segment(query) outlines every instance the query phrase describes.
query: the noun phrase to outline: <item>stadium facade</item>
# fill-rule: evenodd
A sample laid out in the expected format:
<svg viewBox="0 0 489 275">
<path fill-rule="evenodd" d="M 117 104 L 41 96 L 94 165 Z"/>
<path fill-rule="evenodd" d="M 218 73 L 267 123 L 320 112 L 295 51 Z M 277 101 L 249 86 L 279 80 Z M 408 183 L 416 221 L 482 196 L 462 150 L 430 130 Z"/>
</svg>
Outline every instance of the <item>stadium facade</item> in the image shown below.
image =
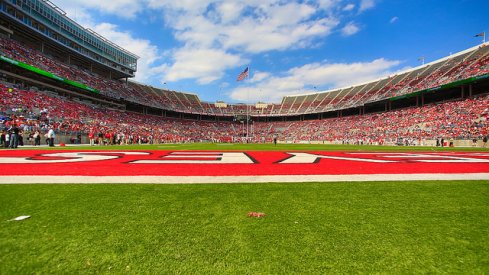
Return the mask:
<svg viewBox="0 0 489 275">
<path fill-rule="evenodd" d="M 106 39 L 92 30 L 85 28 L 66 16 L 66 13 L 50 1 L 42 0 L 1 0 L 0 5 L 2 24 L 1 31 L 11 35 L 27 45 L 31 45 L 38 48 L 41 52 L 59 57 L 64 62 L 68 64 L 76 64 L 80 62 L 87 65 L 94 70 L 100 71 L 104 75 L 114 78 L 133 77 L 137 69 L 137 62 L 138 56 L 126 50 Z"/>
</svg>

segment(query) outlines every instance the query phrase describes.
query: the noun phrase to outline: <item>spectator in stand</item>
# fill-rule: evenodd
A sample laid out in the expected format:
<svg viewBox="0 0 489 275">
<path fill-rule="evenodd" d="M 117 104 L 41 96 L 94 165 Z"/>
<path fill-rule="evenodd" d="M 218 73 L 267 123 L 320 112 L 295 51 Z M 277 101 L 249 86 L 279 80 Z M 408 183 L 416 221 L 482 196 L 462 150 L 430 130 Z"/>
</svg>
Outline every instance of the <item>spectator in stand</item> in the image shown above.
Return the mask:
<svg viewBox="0 0 489 275">
<path fill-rule="evenodd" d="M 470 139 L 474 136 L 488 136 L 489 95 L 476 98 L 447 102 L 380 113 L 320 120 L 284 122 L 254 122 L 253 142 L 259 142 L 262 138 L 271 143 L 275 134 L 278 139 L 291 142 L 306 141 L 326 141 L 335 143 L 364 144 L 392 144 L 400 138 L 406 139 L 413 143 L 421 144 L 425 140 L 435 140 L 437 136 L 458 139 Z M 152 136 L 152 142 L 192 142 L 204 140 L 219 142 L 228 142 L 242 134 L 242 128 L 239 122 L 213 122 L 166 118 L 123 111 L 118 111 L 80 103 L 34 91 L 18 89 L 8 92 L 9 87 L 0 82 L 0 112 L 11 112 L 13 121 L 4 123 L 8 127 L 17 122 L 25 131 L 26 135 L 36 130 L 44 131 L 51 127 L 60 133 L 72 136 L 76 133 L 88 134 L 93 131 L 96 139 L 96 129 L 102 133 L 109 133 L 112 141 L 116 132 L 121 143 L 147 143 Z"/>
</svg>

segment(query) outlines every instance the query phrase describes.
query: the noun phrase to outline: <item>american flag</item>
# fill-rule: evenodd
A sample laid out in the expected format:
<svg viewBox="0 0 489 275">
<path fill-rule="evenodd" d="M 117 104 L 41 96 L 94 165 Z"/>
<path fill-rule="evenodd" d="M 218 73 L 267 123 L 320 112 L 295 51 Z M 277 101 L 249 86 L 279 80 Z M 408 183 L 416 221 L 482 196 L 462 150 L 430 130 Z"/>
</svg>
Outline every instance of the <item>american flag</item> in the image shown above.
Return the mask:
<svg viewBox="0 0 489 275">
<path fill-rule="evenodd" d="M 237 78 L 237 81 L 241 81 L 245 79 L 247 76 L 248 78 L 249 73 L 249 69 L 247 66 L 244 71 L 239 74 Z"/>
</svg>

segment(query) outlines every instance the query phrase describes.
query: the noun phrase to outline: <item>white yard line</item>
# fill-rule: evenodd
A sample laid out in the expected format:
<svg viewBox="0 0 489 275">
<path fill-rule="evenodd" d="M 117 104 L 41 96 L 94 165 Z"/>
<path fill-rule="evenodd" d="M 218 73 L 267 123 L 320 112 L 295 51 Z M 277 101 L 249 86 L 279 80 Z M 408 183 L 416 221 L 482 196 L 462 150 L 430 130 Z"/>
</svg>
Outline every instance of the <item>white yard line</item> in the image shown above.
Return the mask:
<svg viewBox="0 0 489 275">
<path fill-rule="evenodd" d="M 0 184 L 99 184 L 114 184 L 118 183 L 133 184 L 195 184 L 218 183 L 264 183 L 281 182 L 285 183 L 294 182 L 347 182 L 370 181 L 409 181 L 432 180 L 489 180 L 489 173 L 461 173 L 459 174 L 381 174 L 359 175 L 300 175 L 246 176 L 0 176 Z"/>
</svg>

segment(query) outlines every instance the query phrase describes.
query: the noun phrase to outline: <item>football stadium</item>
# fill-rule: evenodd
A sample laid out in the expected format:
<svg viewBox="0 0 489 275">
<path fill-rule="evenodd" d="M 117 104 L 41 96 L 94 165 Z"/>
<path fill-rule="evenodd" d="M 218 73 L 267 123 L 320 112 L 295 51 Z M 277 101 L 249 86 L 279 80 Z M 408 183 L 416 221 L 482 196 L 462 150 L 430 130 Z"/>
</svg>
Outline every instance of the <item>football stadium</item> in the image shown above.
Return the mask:
<svg viewBox="0 0 489 275">
<path fill-rule="evenodd" d="M 299 49 L 313 52 L 336 37 L 345 40 L 368 28 L 368 14 L 388 3 L 380 1 L 272 1 L 265 3 L 214 1 L 176 4 L 150 1 L 96 3 L 92 1 L 0 0 L 0 274 L 157 273 L 214 274 L 435 273 L 488 274 L 489 270 L 489 44 L 486 40 L 487 18 L 482 16 L 480 30 L 468 35 L 471 45 L 432 58 L 420 57 L 412 64 L 380 58 L 370 62 L 330 63 L 316 56 L 306 62 Z M 161 56 L 175 62 L 156 65 L 147 62 L 151 47 L 138 50 L 132 44 L 145 45 L 132 36 L 126 44 L 114 41 L 131 33 L 127 30 L 115 33 L 115 23 L 142 21 L 149 26 L 160 19 L 134 5 L 144 4 L 146 9 L 165 13 L 164 25 L 176 39 L 188 43 Z M 300 78 L 273 76 L 263 70 L 278 67 L 269 60 L 276 58 L 285 64 L 293 61 L 295 52 L 304 63 L 281 73 L 302 75 L 303 84 L 284 93 L 284 87 Z M 226 67 L 226 73 L 217 71 L 216 42 L 227 51 L 222 59 L 247 51 L 247 57 Z M 270 37 L 293 23 L 311 37 L 322 31 L 315 39 L 284 31 L 279 41 L 290 38 L 290 44 L 274 46 Z M 323 66 L 334 71 L 319 77 L 340 79 L 333 85 L 311 79 L 316 71 L 307 69 Z M 196 66 L 183 66 L 183 50 L 202 51 Z M 111 23 L 102 23 L 94 30 L 85 26 L 96 22 L 95 13 Z M 388 27 L 402 23 L 402 15 L 389 15 Z M 364 74 L 362 66 L 387 66 L 374 73 Z M 269 32 L 260 43 L 244 37 L 251 36 Z M 212 83 L 219 83 L 211 97 L 203 92 Z M 193 81 L 201 86 L 202 93 L 184 87 Z M 355 52 L 375 51 L 370 48 L 355 45 Z M 216 25 L 203 35 L 210 17 Z M 482 1 L 474 6 L 483 11 L 487 4 Z M 406 48 L 393 51 L 401 59 Z M 277 54 L 290 48 L 286 58 Z M 274 25 L 280 17 L 286 25 Z M 204 68 L 210 70 L 211 76 L 203 75 Z M 444 45 L 417 45 L 438 48 Z M 160 77 L 157 83 L 149 75 Z M 275 84 L 269 92 L 265 86 Z M 207 37 L 214 32 L 217 39 Z M 240 39 L 228 40 L 237 34 Z"/>
</svg>

